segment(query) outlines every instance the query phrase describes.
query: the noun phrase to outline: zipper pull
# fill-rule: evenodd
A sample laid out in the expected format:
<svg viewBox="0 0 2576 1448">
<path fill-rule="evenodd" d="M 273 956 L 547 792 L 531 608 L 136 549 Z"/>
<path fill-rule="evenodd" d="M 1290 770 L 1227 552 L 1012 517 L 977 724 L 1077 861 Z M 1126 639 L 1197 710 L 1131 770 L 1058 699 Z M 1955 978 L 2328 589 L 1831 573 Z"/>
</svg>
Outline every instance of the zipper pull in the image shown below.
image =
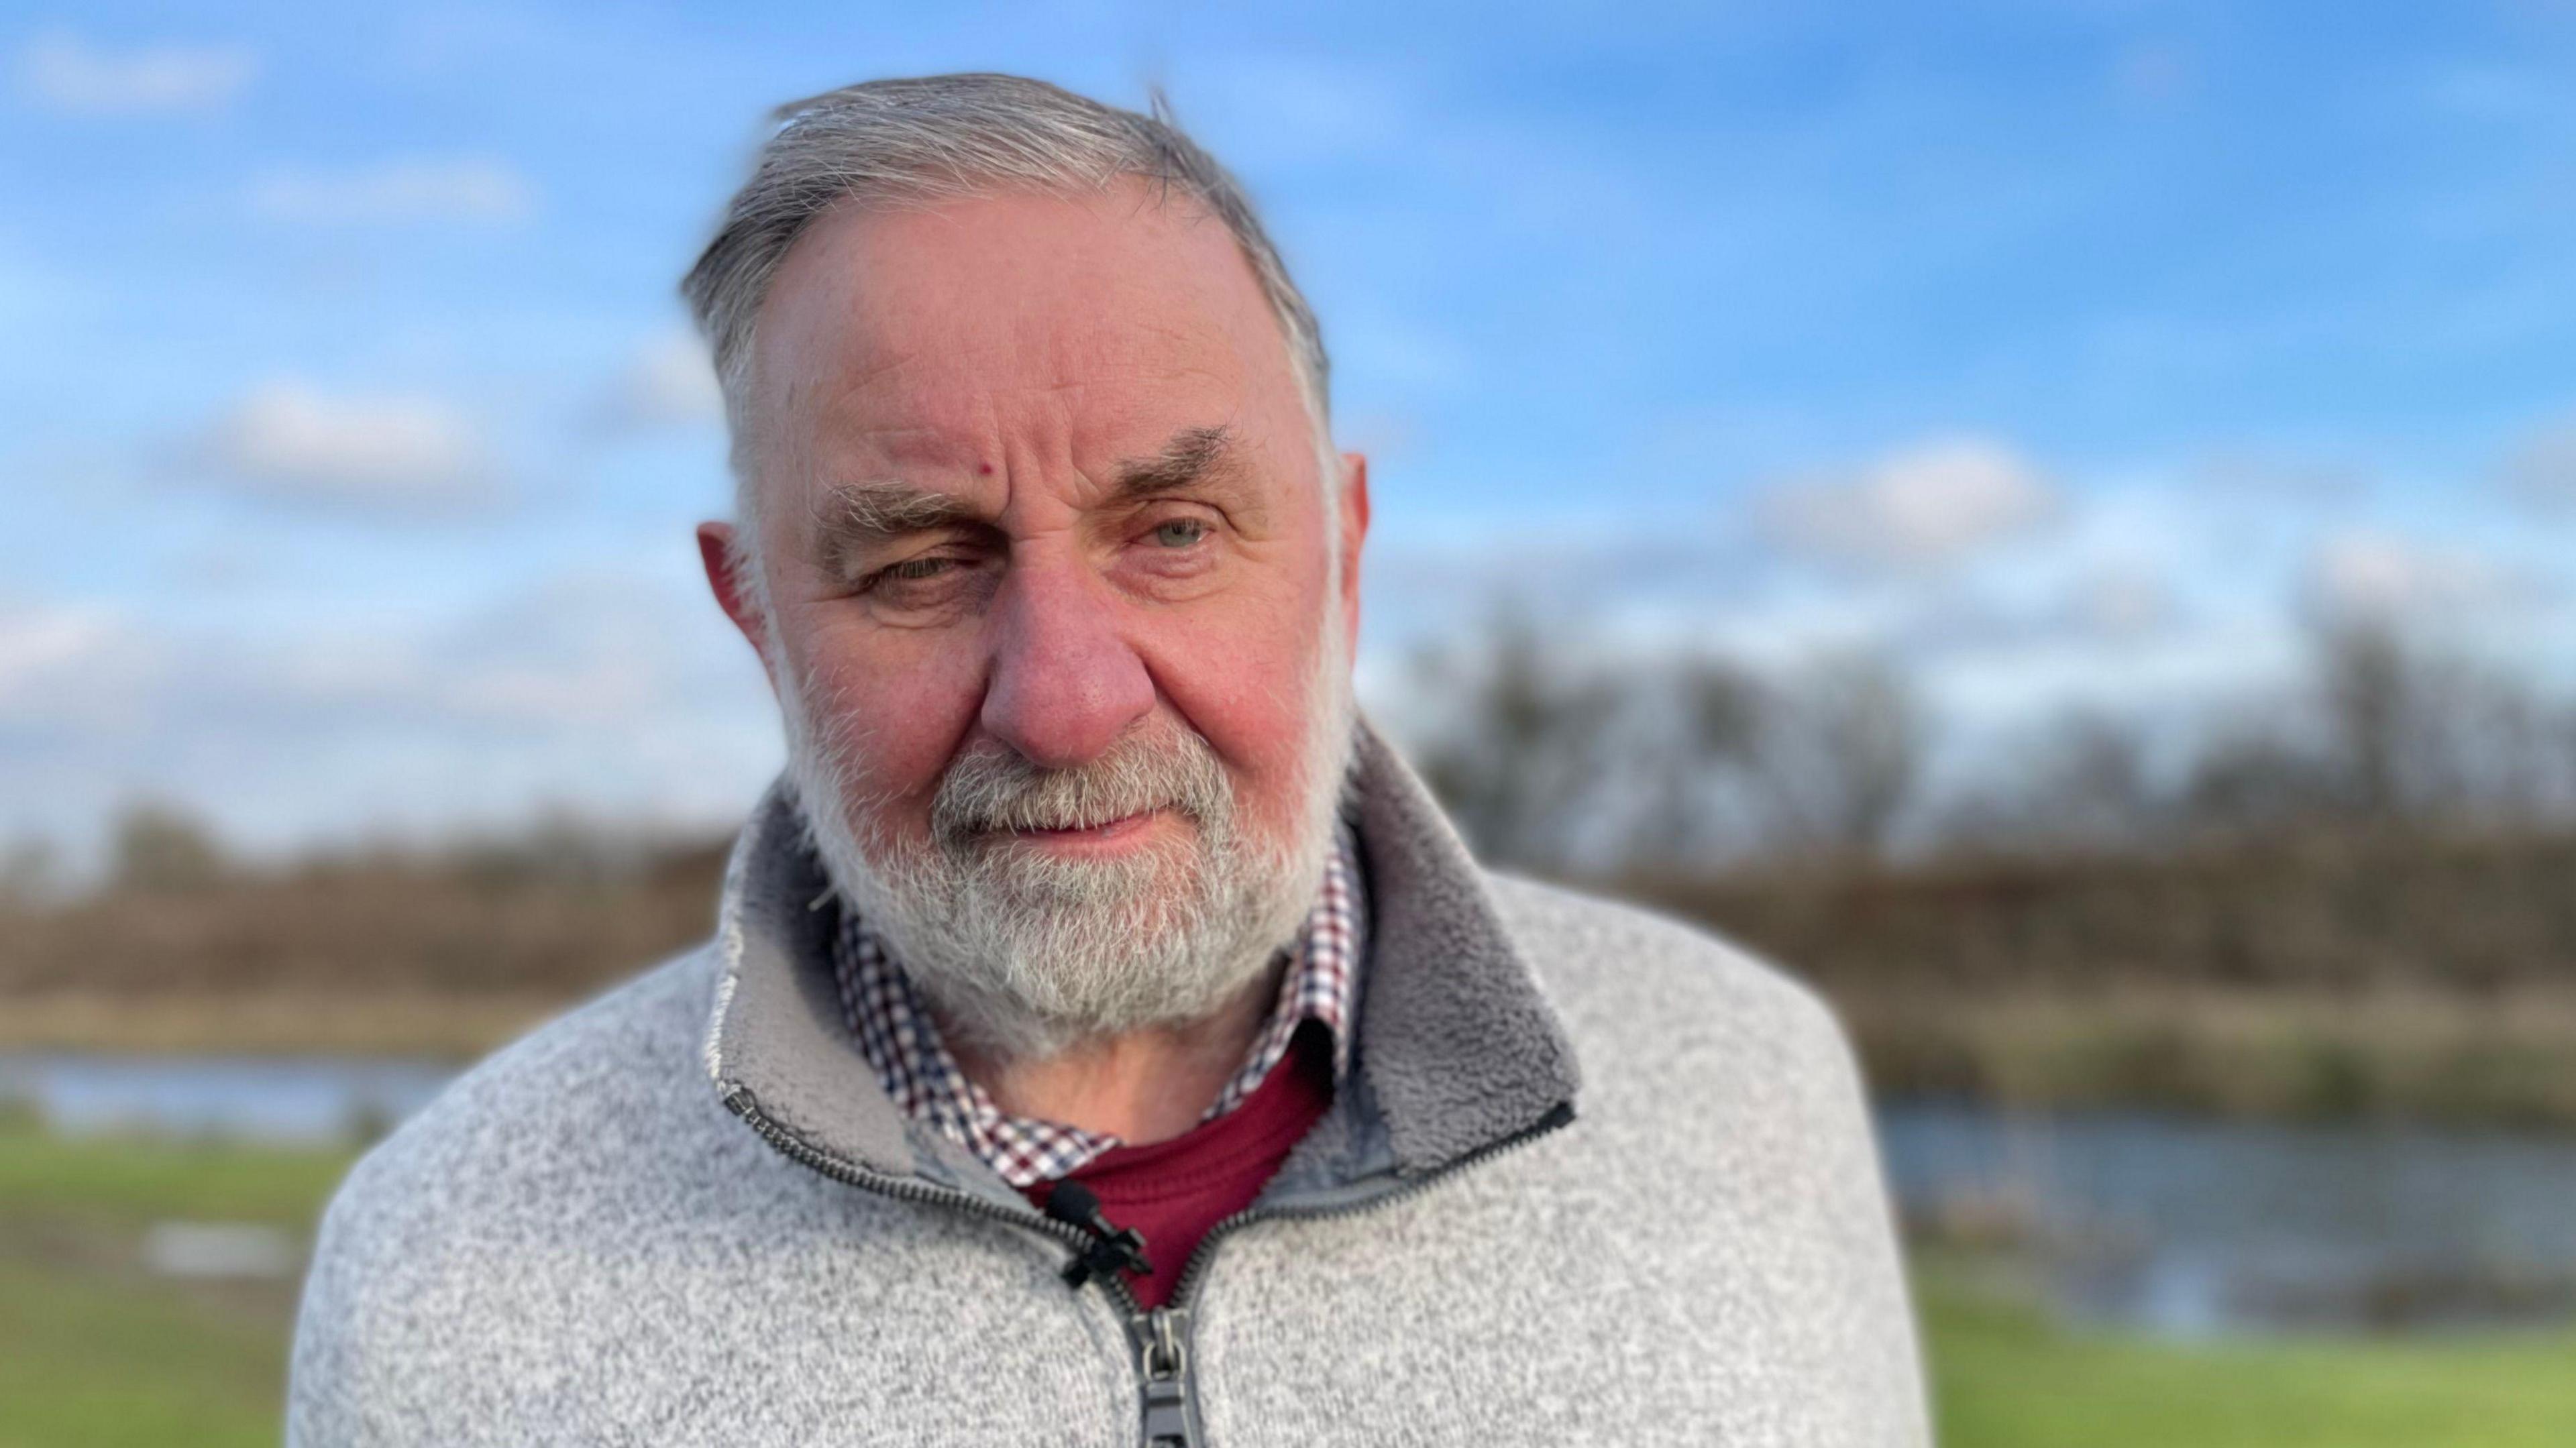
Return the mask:
<svg viewBox="0 0 2576 1448">
<path fill-rule="evenodd" d="M 1092 1235 L 1091 1245 L 1067 1264 L 1061 1273 L 1068 1286 L 1078 1289 L 1097 1275 L 1105 1279 L 1122 1270 L 1149 1276 L 1153 1268 L 1145 1253 L 1145 1238 L 1133 1228 L 1116 1228 L 1107 1220 L 1095 1194 L 1081 1183 L 1067 1179 L 1056 1182 L 1045 1204 L 1046 1215 L 1079 1227 Z"/>
<path fill-rule="evenodd" d="M 1142 1436 L 1146 1448 L 1197 1448 L 1199 1441 L 1190 1408 L 1187 1356 L 1176 1321 L 1176 1309 L 1157 1308 L 1144 1315 L 1138 1334 L 1143 1413 Z"/>
</svg>

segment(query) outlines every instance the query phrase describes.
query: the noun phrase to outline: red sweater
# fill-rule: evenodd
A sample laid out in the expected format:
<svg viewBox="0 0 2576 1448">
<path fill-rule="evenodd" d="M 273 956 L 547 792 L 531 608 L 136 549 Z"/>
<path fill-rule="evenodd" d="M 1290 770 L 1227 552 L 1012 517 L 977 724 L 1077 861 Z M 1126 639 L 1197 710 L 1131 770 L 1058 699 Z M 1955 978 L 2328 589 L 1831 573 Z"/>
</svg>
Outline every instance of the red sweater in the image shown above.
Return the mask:
<svg viewBox="0 0 2576 1448">
<path fill-rule="evenodd" d="M 1082 1183 L 1098 1196 L 1102 1215 L 1113 1228 L 1133 1228 L 1143 1236 L 1151 1274 L 1121 1273 L 1142 1304 L 1149 1309 L 1167 1304 L 1186 1261 L 1212 1226 L 1248 1206 L 1332 1101 L 1331 1044 L 1324 1029 L 1311 1020 L 1300 1026 L 1288 1052 L 1253 1092 L 1226 1114 L 1165 1142 L 1112 1148 L 1066 1178 Z M 1042 1210 L 1055 1183 L 1041 1181 L 1023 1191 Z"/>
</svg>

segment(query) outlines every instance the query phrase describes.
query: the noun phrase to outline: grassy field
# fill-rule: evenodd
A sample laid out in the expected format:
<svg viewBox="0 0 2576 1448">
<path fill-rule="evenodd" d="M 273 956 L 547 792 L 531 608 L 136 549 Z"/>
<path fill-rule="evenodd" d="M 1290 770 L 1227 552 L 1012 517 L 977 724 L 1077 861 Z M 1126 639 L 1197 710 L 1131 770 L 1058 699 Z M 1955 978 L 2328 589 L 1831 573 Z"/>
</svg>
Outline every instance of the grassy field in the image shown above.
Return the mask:
<svg viewBox="0 0 2576 1448">
<path fill-rule="evenodd" d="M 2088 1448 L 2557 1448 L 2576 1441 L 2576 1333 L 2498 1334 L 2415 1340 L 2317 1339 L 2177 1344 L 2118 1334 L 2067 1331 L 2009 1291 L 1986 1284 L 1965 1262 L 1919 1262 L 1915 1280 L 1927 1331 L 1941 1441 L 1948 1448 L 2023 1448 L 2080 1444 Z"/>
<path fill-rule="evenodd" d="M 0 1445 L 274 1444 L 294 1286 L 285 1282 L 180 1282 L 154 1276 L 142 1264 L 141 1244 L 152 1223 L 168 1220 L 254 1222 L 305 1232 L 347 1162 L 339 1153 L 258 1151 L 168 1143 L 64 1142 L 20 1122 L 0 1122 L 0 1406 Z"/>
<path fill-rule="evenodd" d="M 273 1444 L 294 1292 L 291 1283 L 185 1283 L 154 1277 L 141 1266 L 140 1240 L 156 1220 L 247 1221 L 305 1230 L 346 1162 L 345 1155 L 134 1142 L 62 1142 L 20 1123 L 0 1123 L 0 1422 L 0 1445 Z M 2567 1444 L 2576 1432 L 2576 1334 L 2467 1337 L 2430 1342 L 2340 1342 L 2179 1345 L 2060 1329 L 1967 1258 L 1935 1257 L 1918 1272 L 1944 1442 L 1951 1448 L 2020 1448 L 2081 1443 L 2090 1448 L 2253 1448 Z"/>
</svg>

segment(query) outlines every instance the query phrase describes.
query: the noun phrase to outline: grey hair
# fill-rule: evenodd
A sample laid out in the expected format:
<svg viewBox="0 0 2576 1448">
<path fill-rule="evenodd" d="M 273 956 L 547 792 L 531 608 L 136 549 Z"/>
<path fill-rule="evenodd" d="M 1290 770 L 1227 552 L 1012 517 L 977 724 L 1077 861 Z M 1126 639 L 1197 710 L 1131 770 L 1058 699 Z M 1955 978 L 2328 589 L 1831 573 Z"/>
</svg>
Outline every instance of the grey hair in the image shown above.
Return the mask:
<svg viewBox="0 0 2576 1448">
<path fill-rule="evenodd" d="M 1112 107 L 1041 81 L 1007 74 L 965 73 L 869 81 L 790 103 L 772 113 L 776 125 L 756 156 L 750 178 L 730 200 L 716 234 L 681 283 L 681 290 L 711 351 L 726 403 L 742 523 L 754 522 L 753 460 L 747 452 L 747 377 L 755 318 L 782 261 L 808 224 L 844 201 L 864 207 L 919 205 L 1015 188 L 1094 193 L 1130 176 L 1179 193 L 1225 225 L 1249 264 L 1283 334 L 1314 428 L 1327 499 L 1336 496 L 1340 471 L 1329 436 L 1329 362 L 1315 318 L 1236 178 L 1184 133 L 1158 92 L 1147 115 Z"/>
</svg>

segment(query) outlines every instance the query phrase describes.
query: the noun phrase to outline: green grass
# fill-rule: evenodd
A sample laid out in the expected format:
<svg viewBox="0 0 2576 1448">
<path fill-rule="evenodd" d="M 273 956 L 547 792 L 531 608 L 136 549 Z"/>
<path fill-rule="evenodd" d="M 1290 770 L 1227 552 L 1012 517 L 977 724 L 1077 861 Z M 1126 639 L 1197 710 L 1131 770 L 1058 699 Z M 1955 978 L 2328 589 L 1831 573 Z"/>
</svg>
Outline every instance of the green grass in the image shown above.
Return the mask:
<svg viewBox="0 0 2576 1448">
<path fill-rule="evenodd" d="M 21 1217 L 72 1217 L 140 1225 L 167 1218 L 257 1222 L 299 1227 L 310 1225 L 350 1160 L 341 1152 L 268 1150 L 160 1139 L 64 1140 L 15 1124 L 0 1126 L 0 1221 Z"/>
<path fill-rule="evenodd" d="M 226 1313 L 155 1285 L 123 1283 L 75 1272 L 11 1261 L 0 1265 L 0 1405 L 0 1445 L 272 1444 L 276 1441 L 285 1338 L 275 1315 Z"/>
<path fill-rule="evenodd" d="M 1950 1448 L 2023 1448 L 2079 1444 L 2091 1448 L 2282 1448 L 2293 1445 L 2341 1448 L 2563 1447 L 2576 1442 L 2576 1333 L 2483 1334 L 2418 1340 L 2320 1339 L 2175 1343 L 2122 1334 L 2070 1330 L 1938 1258 L 1916 1272 L 1943 1444 Z"/>
<path fill-rule="evenodd" d="M 348 1159 L 344 1153 L 280 1151 L 160 1142 L 67 1142 L 0 1120 L 0 1445 L 274 1444 L 294 1295 L 291 1282 L 213 1288 L 156 1279 L 141 1268 L 136 1249 L 148 1224 L 168 1217 L 309 1226 Z M 2576 1334 L 2505 1334 L 2403 1342 L 2347 1341 L 2181 1344 L 2062 1328 L 1959 1258 L 1929 1255 L 1916 1277 L 1945 1448 L 2254 1448 L 2379 1448 L 2384 1445 L 2498 1448 L 2576 1443 Z"/>
<path fill-rule="evenodd" d="M 306 1230 L 349 1161 L 345 1153 L 261 1150 L 157 1141 L 67 1141 L 50 1138 L 20 1122 L 0 1121 L 0 1448 L 64 1445 L 248 1445 L 276 1443 L 294 1283 L 214 1284 L 176 1282 L 152 1276 L 139 1261 L 142 1233 L 158 1220 L 256 1221 Z"/>
</svg>

